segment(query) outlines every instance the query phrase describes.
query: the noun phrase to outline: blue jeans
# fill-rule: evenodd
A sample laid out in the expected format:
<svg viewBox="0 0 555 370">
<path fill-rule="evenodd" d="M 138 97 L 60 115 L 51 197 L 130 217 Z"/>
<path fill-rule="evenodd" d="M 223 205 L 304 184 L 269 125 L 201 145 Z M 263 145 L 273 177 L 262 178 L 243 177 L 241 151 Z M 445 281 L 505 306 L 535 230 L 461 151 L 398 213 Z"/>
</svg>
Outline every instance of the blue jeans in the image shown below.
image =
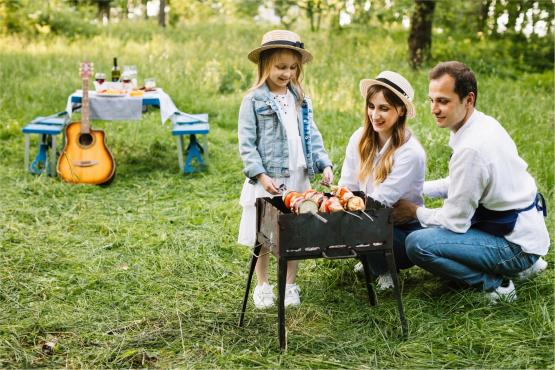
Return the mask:
<svg viewBox="0 0 555 370">
<path fill-rule="evenodd" d="M 394 226 L 393 233 L 393 249 L 397 270 L 411 268 L 414 264 L 407 255 L 405 245 L 405 241 L 408 235 L 414 231 L 422 229 L 422 227 L 419 222 L 413 222 L 411 223 Z M 368 258 L 369 265 L 371 269 L 371 273 L 377 276 L 386 273 L 388 270 L 386 260 L 384 255 L 382 252 L 368 253 L 369 260 Z"/>
<path fill-rule="evenodd" d="M 523 252 L 519 246 L 506 240 L 502 237 L 495 236 L 471 227 L 466 233 L 457 233 L 441 228 L 429 228 L 413 232 L 407 237 L 406 242 L 407 255 L 415 264 L 434 274 L 482 291 L 492 291 L 500 286 L 504 277 L 515 275 L 533 265 L 539 256 Z"/>
</svg>

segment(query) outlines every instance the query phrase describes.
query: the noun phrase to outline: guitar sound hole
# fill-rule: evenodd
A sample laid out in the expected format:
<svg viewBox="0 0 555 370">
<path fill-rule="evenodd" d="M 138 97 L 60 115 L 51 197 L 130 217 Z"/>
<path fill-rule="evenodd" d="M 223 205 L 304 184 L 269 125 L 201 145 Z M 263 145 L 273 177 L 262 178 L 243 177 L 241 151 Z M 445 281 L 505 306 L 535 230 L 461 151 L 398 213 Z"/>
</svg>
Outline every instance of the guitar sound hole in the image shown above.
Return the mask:
<svg viewBox="0 0 555 370">
<path fill-rule="evenodd" d="M 86 147 L 90 146 L 93 142 L 93 136 L 90 134 L 81 134 L 79 138 L 79 144 L 84 147 Z"/>
</svg>

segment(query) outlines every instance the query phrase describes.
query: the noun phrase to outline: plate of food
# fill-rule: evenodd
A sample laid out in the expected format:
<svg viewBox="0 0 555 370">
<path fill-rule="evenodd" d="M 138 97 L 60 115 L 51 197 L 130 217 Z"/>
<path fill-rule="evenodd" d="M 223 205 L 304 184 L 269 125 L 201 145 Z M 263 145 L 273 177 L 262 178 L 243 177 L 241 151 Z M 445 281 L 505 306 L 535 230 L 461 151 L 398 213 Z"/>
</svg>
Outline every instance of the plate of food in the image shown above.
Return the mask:
<svg viewBox="0 0 555 370">
<path fill-rule="evenodd" d="M 110 97 L 116 97 L 127 96 L 129 92 L 128 90 L 114 89 L 105 89 L 97 91 L 97 95 L 99 96 Z"/>
</svg>

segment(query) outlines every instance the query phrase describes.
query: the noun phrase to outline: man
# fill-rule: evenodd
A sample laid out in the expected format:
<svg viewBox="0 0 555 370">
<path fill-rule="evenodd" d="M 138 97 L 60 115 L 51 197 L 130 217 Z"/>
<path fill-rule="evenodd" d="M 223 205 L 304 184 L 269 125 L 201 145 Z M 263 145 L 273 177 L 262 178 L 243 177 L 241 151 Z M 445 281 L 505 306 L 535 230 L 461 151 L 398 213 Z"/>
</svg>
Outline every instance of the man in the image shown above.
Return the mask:
<svg viewBox="0 0 555 370">
<path fill-rule="evenodd" d="M 504 128 L 493 118 L 482 113 L 475 109 L 478 92 L 475 74 L 463 63 L 452 61 L 439 64 L 429 72 L 429 97 L 432 112 L 439 128 L 447 128 L 451 131 L 449 144 L 453 151 L 449 164 L 449 176 L 444 179 L 425 182 L 424 195 L 446 198 L 442 207 L 432 209 L 417 205 L 406 200 L 399 201 L 394 208 L 393 215 L 395 222 L 402 223 L 417 218 L 424 228 L 413 232 L 406 239 L 407 256 L 417 265 L 435 274 L 488 293 L 489 298 L 494 302 L 501 298 L 511 301 L 517 298 L 514 283 L 506 277 L 518 276 L 524 280 L 546 269 L 547 263 L 541 257 L 547 254 L 550 242 L 544 219 L 546 210 L 543 198 L 538 192 L 534 179 L 527 171 L 527 164 L 519 157 L 516 146 Z"/>
</svg>

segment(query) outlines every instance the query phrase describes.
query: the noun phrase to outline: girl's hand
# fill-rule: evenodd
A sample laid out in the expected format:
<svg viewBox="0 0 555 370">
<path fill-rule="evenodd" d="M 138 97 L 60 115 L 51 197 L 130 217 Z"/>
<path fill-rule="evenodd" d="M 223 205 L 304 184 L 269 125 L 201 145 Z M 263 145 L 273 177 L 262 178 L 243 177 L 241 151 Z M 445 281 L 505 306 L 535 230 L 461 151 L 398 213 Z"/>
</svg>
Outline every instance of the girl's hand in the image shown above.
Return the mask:
<svg viewBox="0 0 555 370">
<path fill-rule="evenodd" d="M 332 168 L 328 166 L 323 171 L 323 176 L 322 181 L 321 181 L 323 185 L 328 186 L 333 182 L 333 172 Z"/>
<path fill-rule="evenodd" d="M 269 194 L 275 195 L 280 194 L 280 190 L 271 177 L 263 173 L 257 175 L 257 179 L 260 183 L 266 192 L 271 193 Z"/>
</svg>

